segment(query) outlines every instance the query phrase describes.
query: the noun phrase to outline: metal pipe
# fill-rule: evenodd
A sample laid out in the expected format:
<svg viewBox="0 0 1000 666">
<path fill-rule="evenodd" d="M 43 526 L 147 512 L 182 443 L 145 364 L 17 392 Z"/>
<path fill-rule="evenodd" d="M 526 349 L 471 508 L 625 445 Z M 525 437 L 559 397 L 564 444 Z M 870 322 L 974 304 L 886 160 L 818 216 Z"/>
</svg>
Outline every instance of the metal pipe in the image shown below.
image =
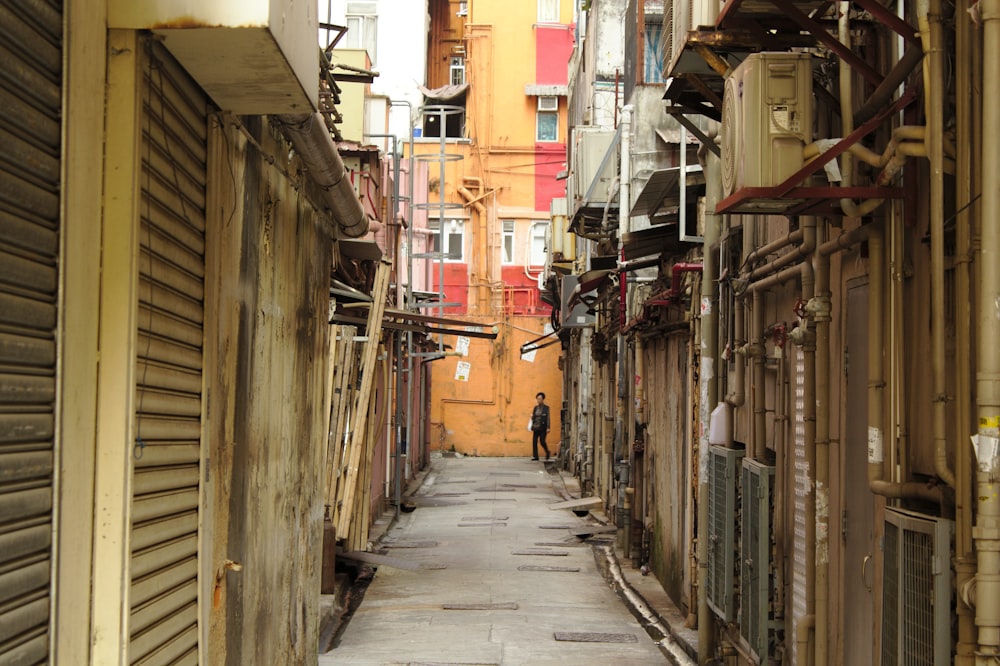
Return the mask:
<svg viewBox="0 0 1000 666">
<path fill-rule="evenodd" d="M 980 136 L 972 132 L 971 123 L 972 93 L 970 20 L 968 16 L 969 0 L 957 0 L 955 11 L 956 122 L 957 144 L 955 181 L 956 197 L 955 300 L 956 304 L 955 333 L 957 340 L 972 340 L 971 278 L 972 254 L 970 204 L 975 193 L 971 157 L 972 136 Z M 955 404 L 956 425 L 955 442 L 959 443 L 955 450 L 956 488 L 956 519 L 955 550 L 956 588 L 961 589 L 974 574 L 974 559 L 972 553 L 972 533 L 973 507 L 970 451 L 962 442 L 975 427 L 969 388 L 971 384 L 971 345 L 959 344 L 955 348 L 956 387 Z M 973 662 L 976 635 L 974 610 L 959 597 L 956 606 L 958 628 L 955 655 L 955 666 L 970 666 Z"/>
<path fill-rule="evenodd" d="M 719 400 L 719 384 L 716 367 L 725 367 L 719 360 L 718 288 L 719 266 L 718 244 L 724 217 L 715 213 L 717 203 L 722 199 L 720 158 L 713 152 L 705 149 L 702 164 L 706 176 L 705 215 L 703 242 L 701 293 L 701 328 L 700 421 L 703 425 L 709 423 L 711 411 Z M 702 426 L 699 440 L 698 461 L 698 497 L 697 508 L 698 532 L 696 545 L 697 561 L 697 598 L 698 664 L 706 664 L 715 655 L 715 643 L 707 591 L 708 573 L 709 476 L 709 451 L 708 428 Z M 712 127 L 708 135 L 713 141 L 717 141 L 717 127 Z"/>
<path fill-rule="evenodd" d="M 752 360 L 751 387 L 751 402 L 750 409 L 752 418 L 750 456 L 754 460 L 763 460 L 765 447 L 766 427 L 765 375 L 764 366 L 765 358 L 763 338 L 764 326 L 764 302 L 762 290 L 755 290 L 752 294 L 751 328 L 746 353 L 747 357 Z"/>
<path fill-rule="evenodd" d="M 322 115 L 317 113 L 303 115 L 285 114 L 277 116 L 279 122 L 287 132 L 295 150 L 299 154 L 310 177 L 323 193 L 323 199 L 331 214 L 336 220 L 341 231 L 348 237 L 360 238 L 369 232 L 368 218 L 345 170 L 344 164 Z"/>
<path fill-rule="evenodd" d="M 929 80 L 925 93 L 927 97 L 927 118 L 930 165 L 930 208 L 931 302 L 932 427 L 933 435 L 935 472 L 948 486 L 955 487 L 954 473 L 948 468 L 947 449 L 947 389 L 945 360 L 945 321 L 947 314 L 945 309 L 944 214 L 943 128 L 944 72 L 944 55 L 942 43 L 941 0 L 931 0 L 925 20 L 928 26 L 929 51 L 926 55 L 925 66 Z"/>
<path fill-rule="evenodd" d="M 982 152 L 982 234 L 977 263 L 981 272 L 980 288 L 977 294 L 977 345 L 976 394 L 980 453 L 976 475 L 978 504 L 976 527 L 973 533 L 977 557 L 977 571 L 975 579 L 976 623 L 979 629 L 976 665 L 994 664 L 1000 654 L 1000 521 L 1000 484 L 997 480 L 1000 463 L 996 454 L 988 456 L 983 453 L 987 445 L 1000 437 L 1000 348 L 997 344 L 1000 336 L 1000 226 L 995 223 L 1000 217 L 1000 149 L 996 127 L 1000 127 L 1000 70 L 1000 0 L 980 0 L 979 4 L 983 23 L 983 46 L 982 115 L 984 148 Z"/>
<path fill-rule="evenodd" d="M 869 487 L 874 494 L 890 498 L 919 498 L 940 504 L 943 498 L 940 486 L 935 486 L 914 482 L 893 482 L 885 479 L 884 448 L 884 414 L 886 381 L 884 375 L 884 350 L 886 340 L 884 322 L 885 311 L 884 300 L 885 287 L 884 272 L 885 265 L 883 231 L 880 224 L 876 223 L 869 226 L 868 240 L 869 260 L 868 299 L 868 347 L 867 351 L 868 367 L 868 475 Z"/>
</svg>

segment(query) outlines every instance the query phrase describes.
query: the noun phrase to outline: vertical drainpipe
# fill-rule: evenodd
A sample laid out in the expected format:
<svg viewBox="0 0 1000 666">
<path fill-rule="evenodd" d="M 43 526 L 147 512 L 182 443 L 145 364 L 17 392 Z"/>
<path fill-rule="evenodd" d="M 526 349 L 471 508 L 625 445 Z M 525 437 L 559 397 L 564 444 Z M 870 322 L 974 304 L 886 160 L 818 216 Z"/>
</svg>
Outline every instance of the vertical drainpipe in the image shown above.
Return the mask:
<svg viewBox="0 0 1000 666">
<path fill-rule="evenodd" d="M 764 290 L 756 288 L 753 292 L 752 311 L 752 319 L 749 340 L 747 347 L 747 357 L 752 360 L 751 391 L 751 413 L 752 417 L 751 430 L 752 434 L 750 456 L 752 460 L 763 460 L 765 448 L 766 430 L 765 359 L 763 337 L 765 322 Z"/>
<path fill-rule="evenodd" d="M 971 21 L 968 15 L 969 0 L 956 0 L 956 129 L 957 133 L 956 178 L 956 244 L 955 295 L 956 307 L 955 326 L 957 340 L 971 340 L 971 265 L 972 255 L 971 228 L 972 218 L 969 206 L 975 189 L 972 184 L 972 138 L 971 117 L 973 94 L 970 61 Z M 969 345 L 959 344 L 956 348 L 956 433 L 956 523 L 955 550 L 956 586 L 960 589 L 974 574 L 971 531 L 973 506 L 970 469 L 970 449 L 963 444 L 973 424 L 971 398 L 967 389 L 971 386 L 971 350 Z M 959 597 L 956 606 L 958 629 L 955 662 L 956 666 L 971 666 L 976 645 L 975 636 L 974 611 Z"/>
<path fill-rule="evenodd" d="M 868 228 L 869 271 L 868 278 L 868 346 L 867 351 L 868 385 L 867 401 L 868 421 L 867 435 L 868 474 L 869 488 L 875 494 L 889 498 L 916 498 L 941 504 L 942 498 L 941 488 L 917 482 L 893 482 L 884 478 L 885 387 L 886 389 L 884 351 L 887 346 L 884 322 L 885 310 L 885 270 L 884 233 L 881 223 L 871 223 Z"/>
<path fill-rule="evenodd" d="M 716 207 L 721 198 L 721 160 L 712 150 L 705 150 L 704 158 L 706 190 L 701 289 L 701 332 L 700 417 L 701 422 L 698 463 L 698 482 L 697 589 L 698 663 L 706 665 L 715 654 L 714 635 L 707 593 L 708 565 L 708 544 L 707 531 L 709 519 L 708 503 L 709 489 L 709 448 L 708 427 L 711 412 L 718 401 L 718 380 L 715 366 L 719 351 L 716 285 L 719 277 L 719 251 L 717 247 L 721 233 L 722 216 L 715 214 Z M 717 131 L 713 128 L 709 135 L 711 140 L 716 141 Z"/>
<path fill-rule="evenodd" d="M 928 102 L 927 137 L 929 142 L 930 174 L 931 298 L 932 328 L 932 391 L 933 409 L 932 418 L 936 473 L 947 485 L 955 487 L 954 473 L 948 468 L 947 453 L 946 421 L 947 393 L 945 359 L 944 218 L 943 119 L 944 54 L 941 33 L 941 0 L 930 0 L 929 16 L 930 52 L 925 55 L 929 70 Z"/>
<path fill-rule="evenodd" d="M 617 345 L 618 350 L 617 365 L 617 413 L 624 418 L 616 418 L 614 457 L 612 468 L 620 488 L 624 488 L 630 482 L 620 477 L 617 472 L 626 444 L 626 426 L 624 416 L 627 412 L 626 400 L 628 393 L 628 383 L 626 379 L 626 353 L 627 347 L 623 330 L 627 323 L 628 312 L 627 303 L 627 274 L 623 270 L 620 274 L 620 327 Z M 621 134 L 620 149 L 619 227 L 618 232 L 620 261 L 624 262 L 624 235 L 629 231 L 630 209 L 631 201 L 630 197 L 631 165 L 630 157 L 633 105 L 625 105 L 622 109 L 620 127 Z M 624 492 L 619 492 L 618 507 L 620 513 L 624 513 Z M 625 527 L 623 538 L 627 541 L 630 526 Z"/>
<path fill-rule="evenodd" d="M 979 4 L 983 22 L 983 74 L 982 97 L 984 144 L 982 159 L 982 237 L 977 263 L 981 272 L 981 287 L 977 295 L 977 349 L 976 392 L 980 457 L 976 475 L 978 504 L 977 521 L 973 532 L 977 556 L 975 587 L 976 624 L 979 629 L 976 665 L 995 664 L 1000 651 L 1000 538 L 999 462 L 996 455 L 983 456 L 983 445 L 1000 437 L 1000 336 L 1000 226 L 996 223 L 1000 216 L 1000 149 L 996 127 L 1000 127 L 1000 29 L 1000 0 L 981 0 Z"/>
</svg>

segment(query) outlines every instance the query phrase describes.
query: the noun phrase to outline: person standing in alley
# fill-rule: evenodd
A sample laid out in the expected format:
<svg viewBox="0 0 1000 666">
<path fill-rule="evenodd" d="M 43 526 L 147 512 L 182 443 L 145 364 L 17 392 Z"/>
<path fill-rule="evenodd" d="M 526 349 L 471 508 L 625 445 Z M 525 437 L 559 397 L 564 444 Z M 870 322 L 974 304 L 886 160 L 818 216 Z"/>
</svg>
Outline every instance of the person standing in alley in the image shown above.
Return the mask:
<svg viewBox="0 0 1000 666">
<path fill-rule="evenodd" d="M 549 450 L 546 443 L 546 438 L 550 428 L 550 413 L 549 406 L 544 403 L 545 395 L 542 391 L 536 394 L 537 403 L 532 412 L 531 422 L 532 438 L 532 460 L 539 460 L 538 445 L 540 444 L 544 450 L 546 461 L 550 458 Z"/>
</svg>

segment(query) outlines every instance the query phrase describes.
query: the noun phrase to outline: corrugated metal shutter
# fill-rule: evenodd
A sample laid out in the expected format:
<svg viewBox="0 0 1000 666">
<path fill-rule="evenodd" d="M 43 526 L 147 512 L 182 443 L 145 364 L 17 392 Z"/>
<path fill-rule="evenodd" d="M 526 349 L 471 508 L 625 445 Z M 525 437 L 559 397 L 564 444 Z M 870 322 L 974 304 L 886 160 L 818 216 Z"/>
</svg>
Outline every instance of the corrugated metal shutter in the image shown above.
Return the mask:
<svg viewBox="0 0 1000 666">
<path fill-rule="evenodd" d="M 48 655 L 49 631 L 56 342 L 61 149 L 60 125 L 62 62 L 62 10 L 60 2 L 0 0 L 0 115 L 0 664 L 44 664 Z"/>
<path fill-rule="evenodd" d="M 794 358 L 794 440 L 793 451 L 795 470 L 794 483 L 793 518 L 794 542 L 792 552 L 793 562 L 792 621 L 794 627 L 807 613 L 807 585 L 806 574 L 808 554 L 806 550 L 806 498 L 810 496 L 808 463 L 806 455 L 804 414 L 805 410 L 805 357 L 800 347 L 795 347 Z M 807 663 L 806 657 L 796 655 L 797 643 L 792 642 L 793 663 Z"/>
<path fill-rule="evenodd" d="M 132 664 L 198 663 L 198 572 L 204 265 L 207 128 L 207 104 L 205 96 L 162 47 L 150 40 L 146 54 L 143 80 L 140 263 L 136 396 L 138 441 L 134 451 L 129 659 Z"/>
</svg>

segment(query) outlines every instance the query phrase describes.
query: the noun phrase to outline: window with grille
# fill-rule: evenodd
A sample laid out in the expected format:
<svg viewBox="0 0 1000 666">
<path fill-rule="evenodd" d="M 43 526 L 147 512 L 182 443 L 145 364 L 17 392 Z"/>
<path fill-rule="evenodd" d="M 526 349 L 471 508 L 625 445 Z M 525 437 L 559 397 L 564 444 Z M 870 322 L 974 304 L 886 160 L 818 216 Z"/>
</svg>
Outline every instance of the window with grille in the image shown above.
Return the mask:
<svg viewBox="0 0 1000 666">
<path fill-rule="evenodd" d="M 453 85 L 461 85 L 465 83 L 465 72 L 464 57 L 460 56 L 450 56 L 450 83 Z"/>
</svg>

